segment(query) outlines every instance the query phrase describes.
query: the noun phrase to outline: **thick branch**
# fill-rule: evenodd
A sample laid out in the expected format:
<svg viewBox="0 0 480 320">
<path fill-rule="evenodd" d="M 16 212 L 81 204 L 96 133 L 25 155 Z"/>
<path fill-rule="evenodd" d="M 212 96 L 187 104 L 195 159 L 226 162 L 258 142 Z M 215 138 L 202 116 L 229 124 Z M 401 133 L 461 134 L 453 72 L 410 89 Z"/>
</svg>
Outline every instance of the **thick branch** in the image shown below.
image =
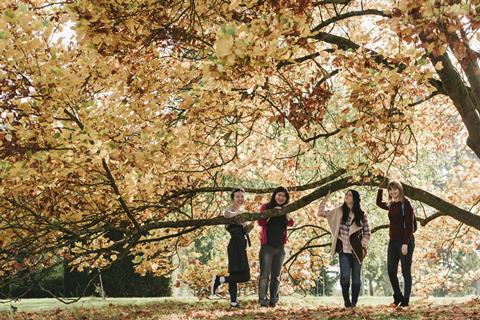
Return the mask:
<svg viewBox="0 0 480 320">
<path fill-rule="evenodd" d="M 112 188 L 114 192 L 117 196 L 117 198 L 122 208 L 136 228 L 139 232 L 141 231 L 141 227 L 128 207 L 121 194 L 118 188 L 118 187 L 105 159 L 102 159 L 102 165 L 106 173 L 106 175 Z"/>
<path fill-rule="evenodd" d="M 336 45 L 339 48 L 346 51 L 350 49 L 353 50 L 357 50 L 361 46 L 347 38 L 325 32 L 318 31 L 314 35 L 309 37 L 311 38 L 328 43 Z M 404 69 L 406 65 L 399 63 L 401 64 L 395 64 L 390 62 L 387 58 L 375 51 L 367 48 L 365 48 L 372 56 L 377 64 L 382 64 L 390 69 L 396 68 L 400 71 Z"/>
<path fill-rule="evenodd" d="M 467 144 L 480 159 L 480 115 L 477 109 L 474 98 L 472 95 L 472 90 L 465 85 L 460 75 L 453 65 L 447 53 L 445 53 L 440 57 L 436 57 L 432 54 L 430 54 L 430 60 L 434 65 L 441 61 L 443 68 L 437 71 L 437 73 L 440 77 L 445 90 L 462 118 L 462 120 L 466 127 L 468 132 Z"/>
<path fill-rule="evenodd" d="M 324 0 L 320 1 L 317 1 L 313 3 L 313 6 L 325 5 L 329 4 L 333 4 L 346 5 L 353 1 L 351 0 Z"/>
<path fill-rule="evenodd" d="M 323 197 L 329 192 L 335 192 L 353 186 L 381 186 L 386 179 L 378 176 L 376 180 L 364 181 L 352 181 L 350 176 L 348 176 L 324 185 L 305 196 L 281 209 L 273 209 L 265 211 L 263 214 L 257 213 L 244 213 L 235 217 L 235 221 L 240 222 L 253 221 L 261 218 L 265 218 L 283 215 L 287 213 L 296 211 Z M 467 225 L 471 226 L 480 231 L 480 216 L 458 207 L 424 190 L 405 184 L 403 184 L 405 195 L 411 199 L 420 201 Z M 218 225 L 231 223 L 232 219 L 227 219 L 223 217 L 215 217 L 217 218 L 192 220 L 170 221 L 162 221 L 148 225 L 148 229 L 169 228 L 180 228 L 192 226 Z"/>
<path fill-rule="evenodd" d="M 206 219 L 171 221 L 162 221 L 150 224 L 145 227 L 149 230 L 163 228 L 180 228 L 194 226 L 219 225 L 231 223 L 233 221 L 239 222 L 254 221 L 262 218 L 266 218 L 280 216 L 290 212 L 296 211 L 306 206 L 312 202 L 326 195 L 329 190 L 341 190 L 348 186 L 350 177 L 345 177 L 324 185 L 316 190 L 294 202 L 286 206 L 282 209 L 273 209 L 267 210 L 261 214 L 259 213 L 243 213 L 237 216 L 233 219 L 224 218 L 223 216 L 214 218 Z"/>
<path fill-rule="evenodd" d="M 376 15 L 386 17 L 391 17 L 391 15 L 380 10 L 374 9 L 365 9 L 367 10 L 356 11 L 352 11 L 337 15 L 323 21 L 312 29 L 311 32 L 314 33 L 327 26 L 338 21 L 350 18 L 351 17 L 369 15 Z"/>
<path fill-rule="evenodd" d="M 207 193 L 226 192 L 230 192 L 239 187 L 237 186 L 233 187 L 207 187 L 176 191 L 171 194 L 167 196 L 168 199 L 177 197 L 181 195 L 190 194 Z M 289 187 L 288 190 L 292 192 L 306 191 L 320 186 L 341 176 L 347 172 L 343 169 L 340 169 L 332 174 L 315 182 L 314 182 L 308 184 Z M 262 194 L 272 193 L 275 188 L 250 188 L 243 188 L 247 193 Z"/>
<path fill-rule="evenodd" d="M 458 207 L 428 192 L 424 190 L 405 184 L 403 184 L 404 190 L 406 195 L 411 199 L 419 201 L 428 205 L 442 212 L 442 214 L 438 213 L 434 216 L 435 218 L 442 215 L 446 215 L 475 228 L 475 229 L 480 230 L 480 216 Z M 426 223 L 434 218 L 426 218 L 424 223 Z"/>
</svg>

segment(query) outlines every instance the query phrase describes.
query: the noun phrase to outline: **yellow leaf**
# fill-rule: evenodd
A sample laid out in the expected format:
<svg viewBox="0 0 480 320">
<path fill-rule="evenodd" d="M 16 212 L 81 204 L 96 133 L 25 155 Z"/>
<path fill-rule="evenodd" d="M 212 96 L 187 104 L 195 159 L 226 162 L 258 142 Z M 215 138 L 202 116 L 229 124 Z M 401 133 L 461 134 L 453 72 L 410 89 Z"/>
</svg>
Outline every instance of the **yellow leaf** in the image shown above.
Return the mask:
<svg viewBox="0 0 480 320">
<path fill-rule="evenodd" d="M 217 56 L 217 57 L 221 58 L 230 55 L 232 52 L 233 42 L 233 38 L 230 36 L 226 35 L 222 35 L 217 41 L 215 45 L 215 52 Z"/>
</svg>

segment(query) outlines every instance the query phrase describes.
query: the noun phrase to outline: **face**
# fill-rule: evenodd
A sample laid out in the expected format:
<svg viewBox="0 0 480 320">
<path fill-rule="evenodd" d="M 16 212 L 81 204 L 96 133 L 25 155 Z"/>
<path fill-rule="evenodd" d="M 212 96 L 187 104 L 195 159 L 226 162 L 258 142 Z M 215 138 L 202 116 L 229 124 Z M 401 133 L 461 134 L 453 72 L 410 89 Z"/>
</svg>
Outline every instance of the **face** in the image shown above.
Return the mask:
<svg viewBox="0 0 480 320">
<path fill-rule="evenodd" d="M 344 200 L 346 204 L 351 206 L 352 204 L 353 206 L 353 196 L 351 191 L 349 191 L 345 194 L 345 198 Z"/>
<path fill-rule="evenodd" d="M 244 202 L 244 192 L 239 191 L 234 193 L 233 203 L 237 206 L 241 206 Z"/>
<path fill-rule="evenodd" d="M 279 192 L 275 194 L 275 200 L 277 204 L 281 205 L 285 204 L 287 197 L 285 193 L 283 192 Z"/>
<path fill-rule="evenodd" d="M 394 199 L 397 199 L 398 198 L 400 194 L 400 190 L 399 189 L 395 187 L 390 187 L 392 188 L 388 189 L 390 197 Z"/>
</svg>

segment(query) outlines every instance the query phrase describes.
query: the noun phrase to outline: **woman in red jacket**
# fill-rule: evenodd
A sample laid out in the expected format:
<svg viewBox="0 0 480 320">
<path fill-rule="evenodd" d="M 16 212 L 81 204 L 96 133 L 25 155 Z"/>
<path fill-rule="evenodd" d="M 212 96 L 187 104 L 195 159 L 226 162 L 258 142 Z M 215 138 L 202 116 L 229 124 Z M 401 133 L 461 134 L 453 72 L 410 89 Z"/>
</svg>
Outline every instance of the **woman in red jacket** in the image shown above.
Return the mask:
<svg viewBox="0 0 480 320">
<path fill-rule="evenodd" d="M 261 247 L 259 255 L 260 263 L 260 276 L 258 294 L 259 292 L 259 302 L 262 307 L 274 307 L 279 299 L 278 291 L 280 282 L 280 275 L 285 255 L 284 245 L 287 243 L 287 226 L 291 226 L 295 223 L 288 213 L 286 215 L 258 220 L 261 227 Z M 289 203 L 289 194 L 286 188 L 282 187 L 278 187 L 274 191 L 269 202 L 261 206 L 260 212 L 275 208 L 281 208 Z M 270 298 L 268 299 L 267 295 L 268 287 L 270 287 Z"/>
<path fill-rule="evenodd" d="M 411 270 L 413 253 L 415 246 L 415 240 L 413 235 L 414 229 L 414 216 L 413 209 L 408 199 L 405 198 L 402 184 L 398 181 L 390 181 L 388 185 L 389 201 L 384 203 L 382 199 L 383 194 L 383 190 L 379 189 L 377 194 L 376 205 L 383 209 L 388 210 L 389 224 L 389 240 L 387 256 L 388 273 L 394 294 L 394 305 L 408 306 L 412 287 L 412 277 Z M 401 292 L 397 275 L 399 260 L 401 264 L 404 281 L 404 293 Z"/>
</svg>

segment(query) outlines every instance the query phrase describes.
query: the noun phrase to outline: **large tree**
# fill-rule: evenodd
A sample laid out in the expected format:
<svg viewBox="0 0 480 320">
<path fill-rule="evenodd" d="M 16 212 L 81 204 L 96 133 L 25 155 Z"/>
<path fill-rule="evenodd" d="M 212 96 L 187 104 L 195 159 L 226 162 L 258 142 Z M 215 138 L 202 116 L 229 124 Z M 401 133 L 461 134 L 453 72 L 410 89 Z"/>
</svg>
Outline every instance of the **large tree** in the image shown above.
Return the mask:
<svg viewBox="0 0 480 320">
<path fill-rule="evenodd" d="M 359 185 L 371 189 L 385 184 L 387 176 L 404 179 L 407 196 L 433 208 L 419 218 L 424 225 L 447 216 L 468 228 L 467 241 L 473 248 L 480 227 L 478 183 L 480 148 L 480 90 L 479 53 L 474 50 L 480 24 L 479 1 L 358 1 L 336 0 L 314 1 L 66 1 L 62 2 L 9 0 L 0 5 L 2 13 L 0 20 L 0 144 L 1 276 L 12 275 L 16 269 L 50 265 L 58 255 L 77 268 L 105 267 L 118 258 L 133 254 L 138 272 L 170 273 L 177 248 L 188 245 L 206 226 L 228 223 L 219 215 L 228 198 L 223 194 L 239 184 L 257 196 L 240 220 L 258 220 L 257 203 L 278 184 L 287 185 L 296 199 L 281 212 L 268 212 L 268 216 L 297 210 L 301 222 L 313 218 L 311 203 L 328 193 Z M 305 245 L 298 246 L 298 253 L 326 246 L 321 236 L 304 232 Z M 442 183 L 426 179 L 422 170 L 443 170 L 432 175 Z M 118 231 L 124 235 L 121 240 L 111 241 L 107 234 Z M 465 136 L 469 149 L 457 150 Z M 436 154 L 445 162 L 430 163 Z M 460 184 L 453 179 L 467 171 Z M 452 232 L 448 222 L 438 226 Z M 305 224 L 305 229 L 316 229 L 318 225 Z"/>
</svg>

